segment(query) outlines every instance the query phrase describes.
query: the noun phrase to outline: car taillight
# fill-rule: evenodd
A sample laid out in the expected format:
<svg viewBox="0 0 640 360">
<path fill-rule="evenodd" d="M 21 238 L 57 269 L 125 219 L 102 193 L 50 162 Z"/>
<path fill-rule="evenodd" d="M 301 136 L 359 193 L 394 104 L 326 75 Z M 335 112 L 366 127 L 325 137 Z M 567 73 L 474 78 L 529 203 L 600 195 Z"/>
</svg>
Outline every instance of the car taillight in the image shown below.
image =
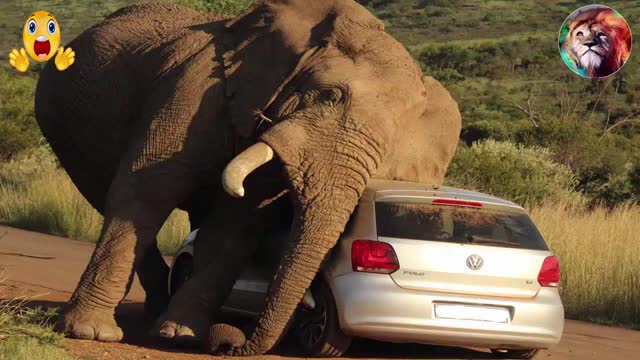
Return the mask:
<svg viewBox="0 0 640 360">
<path fill-rule="evenodd" d="M 467 207 L 481 208 L 482 207 L 482 203 L 473 201 L 469 201 L 450 199 L 436 199 L 432 201 L 433 206 L 434 205 L 449 205 Z"/>
<path fill-rule="evenodd" d="M 549 256 L 544 259 L 541 269 L 538 276 L 538 281 L 541 286 L 546 287 L 558 287 L 560 282 L 560 267 L 558 259 L 554 256 Z"/>
<path fill-rule="evenodd" d="M 368 240 L 355 240 L 352 244 L 351 259 L 352 257 L 352 270 L 358 272 L 369 272 L 376 273 L 391 274 L 399 268 L 399 264 L 397 257 L 393 248 L 390 244 L 383 242 Z"/>
</svg>

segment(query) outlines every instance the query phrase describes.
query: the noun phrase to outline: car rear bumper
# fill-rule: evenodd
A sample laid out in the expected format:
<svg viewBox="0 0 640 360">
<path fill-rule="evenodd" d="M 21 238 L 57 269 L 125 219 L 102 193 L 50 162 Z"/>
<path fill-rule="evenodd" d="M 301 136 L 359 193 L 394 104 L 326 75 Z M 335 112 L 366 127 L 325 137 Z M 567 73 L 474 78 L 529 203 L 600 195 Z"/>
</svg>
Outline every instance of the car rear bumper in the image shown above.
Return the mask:
<svg viewBox="0 0 640 360">
<path fill-rule="evenodd" d="M 531 299 L 512 299 L 459 295 L 411 290 L 401 288 L 387 275 L 360 273 L 347 273 L 336 277 L 329 281 L 337 305 L 342 330 L 349 335 L 394 342 L 412 342 L 449 345 L 472 346 L 505 349 L 518 349 L 549 348 L 560 341 L 564 325 L 564 310 L 557 289 L 542 288 L 536 297 Z M 453 302 L 457 303 L 508 307 L 513 310 L 510 324 L 494 323 L 481 321 L 442 319 L 434 317 L 434 303 L 438 302 Z"/>
</svg>

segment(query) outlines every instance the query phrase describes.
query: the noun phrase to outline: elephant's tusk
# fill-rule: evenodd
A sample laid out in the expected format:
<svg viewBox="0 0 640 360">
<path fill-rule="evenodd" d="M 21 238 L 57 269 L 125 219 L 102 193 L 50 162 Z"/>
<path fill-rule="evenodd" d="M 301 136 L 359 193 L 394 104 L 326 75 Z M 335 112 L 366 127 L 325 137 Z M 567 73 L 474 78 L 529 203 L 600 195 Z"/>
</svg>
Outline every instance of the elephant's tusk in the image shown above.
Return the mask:
<svg viewBox="0 0 640 360">
<path fill-rule="evenodd" d="M 245 150 L 228 163 L 223 172 L 222 177 L 222 184 L 226 192 L 235 197 L 243 197 L 245 192 L 243 186 L 243 182 L 246 177 L 257 168 L 273 159 L 273 151 L 271 147 L 264 143 L 258 142 Z"/>
</svg>

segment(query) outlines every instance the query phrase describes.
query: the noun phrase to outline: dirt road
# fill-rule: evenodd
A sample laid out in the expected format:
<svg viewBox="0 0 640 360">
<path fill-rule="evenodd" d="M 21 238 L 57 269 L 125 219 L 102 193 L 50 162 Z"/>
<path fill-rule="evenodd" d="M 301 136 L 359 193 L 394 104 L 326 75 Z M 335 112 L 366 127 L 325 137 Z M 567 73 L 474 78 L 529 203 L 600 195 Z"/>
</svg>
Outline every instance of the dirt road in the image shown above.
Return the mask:
<svg viewBox="0 0 640 360">
<path fill-rule="evenodd" d="M 92 244 L 0 226 L 0 268 L 4 269 L 6 280 L 0 284 L 0 295 L 7 297 L 25 296 L 33 299 L 34 303 L 46 306 L 61 306 L 67 301 L 88 261 L 93 248 Z M 184 350 L 169 349 L 145 335 L 152 322 L 144 317 L 141 302 L 145 295 L 137 281 L 124 303 L 117 309 L 118 322 L 123 326 L 126 336 L 124 343 L 113 344 L 67 339 L 64 346 L 83 359 L 209 359 L 213 357 Z M 552 350 L 541 353 L 536 359 L 567 360 L 627 360 L 640 359 L 640 332 L 629 330 L 595 325 L 576 321 L 567 321 L 562 342 Z M 471 359 L 485 359 L 492 358 L 482 349 L 471 349 L 411 344 L 390 344 L 363 340 L 356 342 L 346 356 L 352 358 Z M 266 358 L 276 359 L 285 358 L 300 358 L 300 354 L 290 342 L 286 342 Z"/>
</svg>

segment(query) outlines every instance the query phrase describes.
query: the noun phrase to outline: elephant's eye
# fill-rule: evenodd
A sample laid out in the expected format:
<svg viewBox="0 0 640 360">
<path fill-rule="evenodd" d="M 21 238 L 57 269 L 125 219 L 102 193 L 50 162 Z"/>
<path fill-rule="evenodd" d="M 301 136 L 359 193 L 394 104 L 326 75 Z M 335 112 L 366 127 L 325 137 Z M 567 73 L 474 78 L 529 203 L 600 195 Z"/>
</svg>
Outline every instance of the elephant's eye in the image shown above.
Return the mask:
<svg viewBox="0 0 640 360">
<path fill-rule="evenodd" d="M 320 93 L 319 99 L 321 102 L 328 103 L 333 103 L 333 104 L 337 103 L 341 101 L 343 95 L 341 90 L 337 88 L 332 88 L 330 89 L 323 89 Z"/>
<path fill-rule="evenodd" d="M 290 114 L 294 112 L 298 107 L 300 102 L 300 96 L 298 93 L 294 93 L 291 97 L 288 98 L 282 106 L 281 111 L 281 116 L 285 116 Z"/>
</svg>

